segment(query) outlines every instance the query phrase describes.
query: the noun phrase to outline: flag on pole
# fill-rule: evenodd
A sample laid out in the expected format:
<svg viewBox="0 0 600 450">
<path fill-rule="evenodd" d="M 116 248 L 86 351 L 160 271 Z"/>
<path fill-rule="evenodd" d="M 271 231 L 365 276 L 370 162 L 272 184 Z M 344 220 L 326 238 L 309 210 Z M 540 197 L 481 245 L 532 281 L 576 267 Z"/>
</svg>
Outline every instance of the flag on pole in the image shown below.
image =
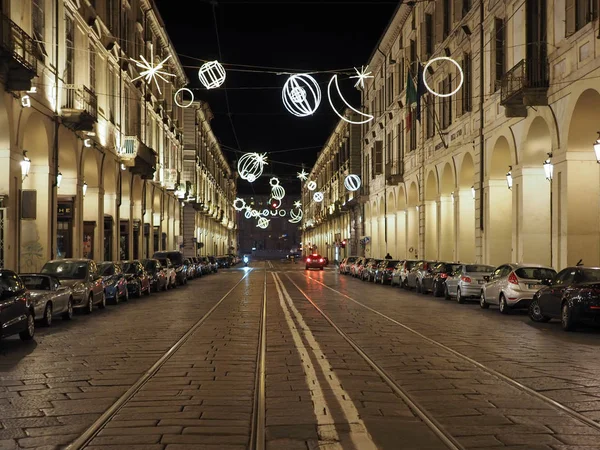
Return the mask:
<svg viewBox="0 0 600 450">
<path fill-rule="evenodd" d="M 406 91 L 406 106 L 408 110 L 408 114 L 406 118 L 406 127 L 407 131 L 410 131 L 412 127 L 412 104 L 417 102 L 417 90 L 414 84 L 412 74 L 410 68 L 408 72 Z"/>
<path fill-rule="evenodd" d="M 424 76 L 423 67 L 419 62 L 418 67 L 418 74 L 416 94 L 416 101 L 417 105 L 416 114 L 416 118 L 419 123 L 421 122 L 421 100 L 422 96 L 426 93 L 426 89 L 424 81 Z"/>
</svg>

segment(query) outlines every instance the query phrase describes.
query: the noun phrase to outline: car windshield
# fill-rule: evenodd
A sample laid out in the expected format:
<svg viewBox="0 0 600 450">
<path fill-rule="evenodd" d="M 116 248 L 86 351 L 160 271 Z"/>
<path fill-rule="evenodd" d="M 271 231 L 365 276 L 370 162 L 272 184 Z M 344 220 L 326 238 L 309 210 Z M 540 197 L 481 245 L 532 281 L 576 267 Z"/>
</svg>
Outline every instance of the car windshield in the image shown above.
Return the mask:
<svg viewBox="0 0 600 450">
<path fill-rule="evenodd" d="M 586 282 L 595 282 L 600 281 L 600 269 L 582 269 L 583 277 Z"/>
<path fill-rule="evenodd" d="M 6 299 L 11 297 L 15 295 L 19 290 L 19 284 L 17 275 L 13 273 L 9 272 L 0 272 L 0 299 Z"/>
<path fill-rule="evenodd" d="M 176 252 L 160 253 L 159 255 L 155 255 L 170 259 L 171 263 L 175 265 L 175 266 L 183 264 L 183 257 L 182 253 L 175 251 Z M 161 258 L 156 258 L 159 259 Z"/>
<path fill-rule="evenodd" d="M 494 267 L 485 265 L 467 265 L 466 268 L 466 272 L 473 273 L 490 273 L 494 271 Z"/>
<path fill-rule="evenodd" d="M 131 263 L 123 263 L 123 272 L 127 274 L 137 274 L 138 272 L 138 268 L 137 264 Z"/>
<path fill-rule="evenodd" d="M 45 264 L 41 271 L 42 273 L 53 275 L 60 279 L 85 279 L 87 274 L 87 262 L 63 261 L 53 261 Z"/>
<path fill-rule="evenodd" d="M 167 260 L 166 258 L 157 258 L 157 259 L 161 264 L 162 265 L 166 267 L 168 265 Z"/>
<path fill-rule="evenodd" d="M 151 260 L 144 262 L 144 266 L 146 270 L 152 271 L 156 269 L 156 261 Z"/>
<path fill-rule="evenodd" d="M 24 275 L 20 277 L 27 289 L 32 290 L 51 290 L 51 286 L 50 279 L 45 276 L 39 276 L 31 275 L 33 276 Z"/>
<path fill-rule="evenodd" d="M 110 263 L 103 263 L 98 266 L 98 270 L 101 276 L 110 276 L 115 274 L 115 269 L 114 264 Z"/>
<path fill-rule="evenodd" d="M 355 262 L 357 258 L 355 257 L 350 257 L 347 259 L 347 263 L 351 263 Z"/>
<path fill-rule="evenodd" d="M 406 269 L 409 270 L 413 268 L 416 263 L 416 261 L 406 261 Z"/>
<path fill-rule="evenodd" d="M 557 272 L 552 269 L 530 267 L 532 268 L 520 268 L 515 271 L 515 273 L 519 278 L 532 280 L 536 280 L 553 279 Z"/>
</svg>

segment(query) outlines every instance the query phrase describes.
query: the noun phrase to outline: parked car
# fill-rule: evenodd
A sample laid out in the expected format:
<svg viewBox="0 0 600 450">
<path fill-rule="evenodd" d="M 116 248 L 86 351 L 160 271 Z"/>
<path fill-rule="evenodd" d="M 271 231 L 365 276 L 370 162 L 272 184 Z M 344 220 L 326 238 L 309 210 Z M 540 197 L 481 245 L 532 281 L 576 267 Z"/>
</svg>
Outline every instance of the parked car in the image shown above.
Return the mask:
<svg viewBox="0 0 600 450">
<path fill-rule="evenodd" d="M 217 273 L 219 266 L 218 268 L 218 263 L 215 257 L 213 256 L 209 256 L 208 259 L 210 263 L 212 270 L 215 273 Z"/>
<path fill-rule="evenodd" d="M 349 274 L 351 265 L 359 258 L 356 256 L 350 256 L 345 258 L 344 258 L 340 264 L 339 271 L 341 274 L 345 274 L 345 275 Z"/>
<path fill-rule="evenodd" d="M 188 268 L 182 253 L 178 251 L 160 251 L 154 253 L 153 258 L 155 259 L 168 258 L 171 262 L 175 270 L 177 282 L 180 286 L 181 285 L 187 284 L 187 276 Z"/>
<path fill-rule="evenodd" d="M 13 271 L 1 269 L 0 272 L 0 338 L 11 336 L 15 334 L 19 334 L 20 338 L 25 341 L 33 339 L 35 332 L 35 311 L 26 287 L 18 275 Z"/>
<path fill-rule="evenodd" d="M 145 259 L 141 261 L 144 268 L 148 275 L 150 280 L 151 290 L 157 292 L 161 290 L 165 291 L 168 289 L 169 281 L 166 268 L 162 265 L 160 261 L 156 259 Z"/>
<path fill-rule="evenodd" d="M 454 269 L 452 273 L 448 275 L 445 285 L 444 294 L 446 299 L 456 298 L 458 303 L 463 303 L 470 298 L 479 298 L 481 293 L 481 288 L 485 283 L 484 277 L 490 275 L 494 270 L 493 266 L 481 264 L 460 264 L 458 268 Z"/>
<path fill-rule="evenodd" d="M 575 266 L 566 268 L 561 271 L 551 279 L 542 279 L 543 286 L 534 296 L 529 306 L 529 317 L 536 322 L 546 322 L 554 318 L 560 319 L 562 328 L 566 331 L 574 331 L 580 322 L 587 321 L 600 322 L 600 268 L 596 267 Z"/>
<path fill-rule="evenodd" d="M 366 257 L 358 257 L 355 262 L 351 264 L 350 268 L 349 273 L 352 277 L 358 277 L 358 275 L 362 266 L 366 261 Z"/>
<path fill-rule="evenodd" d="M 149 296 L 151 292 L 151 286 L 149 274 L 145 271 L 141 262 L 137 260 L 131 260 L 129 261 L 122 261 L 121 264 L 127 284 L 127 287 L 130 293 L 129 295 L 133 295 L 139 298 L 144 293 Z"/>
<path fill-rule="evenodd" d="M 364 258 L 355 268 L 355 277 L 356 277 L 362 280 L 363 278 L 363 273 L 366 268 L 370 262 L 371 263 L 374 259 L 375 258 Z"/>
<path fill-rule="evenodd" d="M 93 260 L 85 259 L 61 259 L 46 262 L 41 271 L 42 274 L 52 275 L 59 279 L 62 285 L 68 286 L 72 288 L 73 296 L 73 305 L 74 309 L 82 309 L 87 314 L 91 313 L 95 304 L 102 309 L 106 307 L 106 300 L 102 278 L 98 272 L 97 264 Z"/>
<path fill-rule="evenodd" d="M 159 261 L 162 267 L 164 268 L 167 280 L 167 289 L 173 288 L 177 288 L 177 276 L 174 267 L 169 258 L 163 257 L 154 258 Z"/>
<path fill-rule="evenodd" d="M 375 275 L 375 282 L 379 282 L 382 284 L 391 284 L 392 274 L 396 265 L 398 264 L 398 260 L 392 260 L 386 259 L 381 261 L 377 268 Z"/>
<path fill-rule="evenodd" d="M 199 267 L 197 267 L 196 263 L 190 258 L 184 258 L 183 262 L 184 262 L 185 267 L 187 268 L 186 275 L 186 280 L 190 280 L 195 278 L 201 275 L 199 272 Z"/>
<path fill-rule="evenodd" d="M 446 282 L 449 277 L 453 276 L 455 272 L 461 267 L 461 264 L 455 263 L 441 262 L 434 266 L 433 271 L 433 277 L 431 293 L 437 298 L 445 294 L 446 288 Z"/>
<path fill-rule="evenodd" d="M 361 273 L 361 277 L 362 281 L 374 281 L 375 279 L 376 272 L 378 265 L 383 261 L 380 259 L 370 259 L 368 263 L 364 267 Z"/>
<path fill-rule="evenodd" d="M 230 266 L 229 260 L 225 257 L 220 256 L 216 258 L 218 265 L 218 267 L 222 269 L 225 268 L 229 268 Z"/>
<path fill-rule="evenodd" d="M 408 274 L 412 268 L 417 262 L 416 260 L 403 260 L 398 263 L 395 268 L 392 274 L 392 285 L 397 285 L 404 288 L 408 288 L 407 283 L 407 278 Z"/>
<path fill-rule="evenodd" d="M 106 300 L 111 301 L 118 305 L 120 298 L 127 302 L 129 298 L 129 293 L 127 287 L 127 282 L 125 279 L 122 269 L 118 263 L 110 262 L 103 262 L 98 264 L 98 270 L 103 281 Z"/>
<path fill-rule="evenodd" d="M 40 320 L 44 326 L 50 326 L 54 316 L 60 316 L 66 320 L 70 320 L 73 315 L 73 297 L 71 287 L 63 286 L 57 278 L 49 275 L 39 274 L 20 274 L 19 276 L 29 293 L 30 300 L 33 306 L 35 319 Z"/>
<path fill-rule="evenodd" d="M 323 270 L 325 265 L 325 261 L 323 257 L 321 255 L 317 254 L 312 254 L 306 258 L 305 266 L 305 270 L 308 270 L 312 268 L 319 268 L 317 269 Z"/>
<path fill-rule="evenodd" d="M 410 289 L 414 288 L 417 293 L 426 293 L 432 289 L 433 275 L 432 269 L 437 263 L 434 261 L 421 260 L 416 263 L 407 274 L 406 279 L 406 286 Z"/>
<path fill-rule="evenodd" d="M 501 313 L 506 314 L 513 308 L 528 308 L 534 296 L 539 289 L 543 287 L 542 280 L 553 279 L 556 275 L 556 271 L 552 268 L 540 265 L 528 264 L 504 264 L 495 269 L 491 276 L 484 276 L 486 282 L 481 289 L 480 298 L 480 306 L 483 308 L 488 308 L 490 304 L 499 305 L 499 309 Z"/>
</svg>

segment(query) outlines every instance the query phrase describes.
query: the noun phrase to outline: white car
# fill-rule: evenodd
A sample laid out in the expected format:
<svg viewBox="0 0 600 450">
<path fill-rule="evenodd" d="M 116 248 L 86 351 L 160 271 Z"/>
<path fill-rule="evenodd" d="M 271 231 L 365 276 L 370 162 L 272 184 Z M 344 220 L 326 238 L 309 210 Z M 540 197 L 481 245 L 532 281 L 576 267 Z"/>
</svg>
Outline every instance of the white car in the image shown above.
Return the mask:
<svg viewBox="0 0 600 450">
<path fill-rule="evenodd" d="M 62 316 L 63 319 L 70 320 L 73 315 L 73 293 L 70 287 L 62 285 L 56 277 L 42 274 L 21 274 L 19 275 L 25 286 L 29 291 L 31 301 L 34 307 L 34 316 L 36 320 L 41 320 L 44 326 L 51 326 L 53 316 Z"/>
</svg>

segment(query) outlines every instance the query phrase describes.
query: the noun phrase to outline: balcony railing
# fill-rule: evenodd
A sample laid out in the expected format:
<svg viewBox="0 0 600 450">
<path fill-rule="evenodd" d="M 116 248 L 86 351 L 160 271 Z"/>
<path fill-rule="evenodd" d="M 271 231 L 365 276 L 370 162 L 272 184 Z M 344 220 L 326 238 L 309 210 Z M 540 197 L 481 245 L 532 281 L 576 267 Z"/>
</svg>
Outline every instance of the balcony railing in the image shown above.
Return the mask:
<svg viewBox="0 0 600 450">
<path fill-rule="evenodd" d="M 138 152 L 140 141 L 137 136 L 124 136 L 124 143 L 119 155 L 123 160 L 127 161 L 134 160 Z"/>
<path fill-rule="evenodd" d="M 31 88 L 31 80 L 37 73 L 37 62 L 41 55 L 41 50 L 32 38 L 6 15 L 0 14 L 0 51 L 3 56 L 9 55 L 10 59 L 16 62 L 19 66 L 9 65 L 8 87 L 17 90 L 26 90 Z M 25 76 L 18 73 L 13 77 L 10 76 L 10 69 L 17 69 L 20 67 L 29 73 Z"/>
<path fill-rule="evenodd" d="M 95 121 L 97 120 L 98 110 L 97 96 L 93 91 L 85 86 L 81 87 L 78 87 L 74 85 L 64 85 L 63 90 L 63 109 L 73 111 L 78 111 L 85 114 Z"/>
<path fill-rule="evenodd" d="M 501 104 L 504 105 L 513 103 L 518 104 L 523 104 L 523 98 L 527 91 L 539 91 L 545 93 L 549 85 L 549 65 L 546 57 L 536 55 L 522 60 L 507 72 L 506 72 L 501 81 Z"/>
</svg>

